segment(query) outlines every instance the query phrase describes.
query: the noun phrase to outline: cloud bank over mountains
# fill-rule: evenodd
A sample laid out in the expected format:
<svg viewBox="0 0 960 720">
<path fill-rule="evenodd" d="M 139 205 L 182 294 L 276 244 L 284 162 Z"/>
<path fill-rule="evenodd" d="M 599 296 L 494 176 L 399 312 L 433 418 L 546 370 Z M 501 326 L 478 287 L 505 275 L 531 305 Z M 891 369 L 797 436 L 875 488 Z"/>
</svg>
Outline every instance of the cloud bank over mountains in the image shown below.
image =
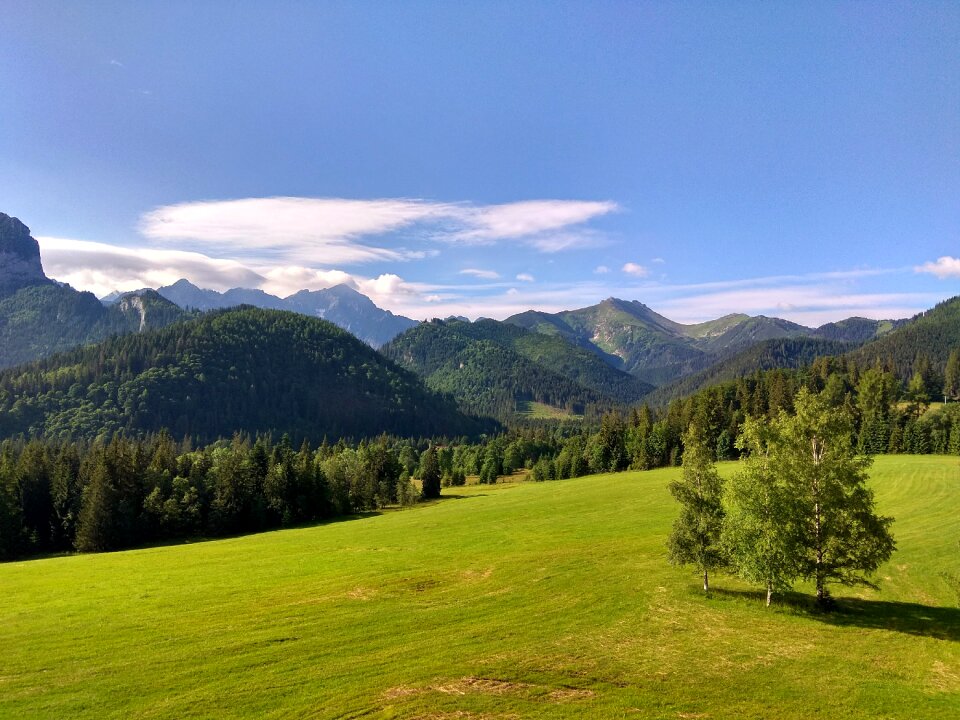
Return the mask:
<svg viewBox="0 0 960 720">
<path fill-rule="evenodd" d="M 381 307 L 415 318 L 454 315 L 502 317 L 531 308 L 553 312 L 588 305 L 609 296 L 640 299 L 679 321 L 700 321 L 733 312 L 776 315 L 812 326 L 851 315 L 904 318 L 942 298 L 930 292 L 880 292 L 857 285 L 869 277 L 894 273 L 932 274 L 942 279 L 960 277 L 960 259 L 945 257 L 913 268 L 873 269 L 688 284 L 670 283 L 668 264 L 660 256 L 641 260 L 642 247 L 612 239 L 591 223 L 624 210 L 614 201 L 534 200 L 488 205 L 403 198 L 369 199 L 273 197 L 177 203 L 150 210 L 139 219 L 140 248 L 59 237 L 38 236 L 47 275 L 102 296 L 112 291 L 164 286 L 184 277 L 201 287 L 222 291 L 237 287 L 258 288 L 283 298 L 303 289 L 318 290 L 343 283 L 367 295 Z M 580 279 L 551 277 L 552 256 L 557 252 L 590 253 Z M 595 248 L 619 245 L 632 259 L 611 269 L 609 264 L 596 265 Z M 526 248 L 535 260 L 524 267 L 504 267 L 516 248 Z M 360 267 L 372 267 L 374 272 L 356 272 Z M 418 264 L 433 262 L 430 272 Z"/>
</svg>

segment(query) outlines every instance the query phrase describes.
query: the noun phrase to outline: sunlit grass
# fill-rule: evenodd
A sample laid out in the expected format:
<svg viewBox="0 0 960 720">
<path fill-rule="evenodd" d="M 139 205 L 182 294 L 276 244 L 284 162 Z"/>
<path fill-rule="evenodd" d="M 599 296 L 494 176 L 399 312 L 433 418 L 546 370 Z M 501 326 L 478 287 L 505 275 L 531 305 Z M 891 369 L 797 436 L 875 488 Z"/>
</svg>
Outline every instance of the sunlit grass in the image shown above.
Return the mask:
<svg viewBox="0 0 960 720">
<path fill-rule="evenodd" d="M 810 609 L 806 587 L 767 610 L 757 590 L 718 575 L 712 597 L 704 598 L 694 572 L 667 565 L 663 546 L 675 509 L 665 488 L 677 469 L 590 477 L 567 481 L 444 489 L 451 497 L 431 505 L 349 521 L 212 542 L 0 565 L 0 716 L 25 718 L 184 717 L 677 718 L 956 718 L 960 702 L 960 457 L 878 457 L 872 478 L 881 512 L 894 515 L 898 551 L 880 573 L 880 592 L 835 588 L 842 610 L 826 617 Z"/>
<path fill-rule="evenodd" d="M 554 407 L 543 403 L 532 401 L 517 401 L 517 415 L 531 419 L 570 420 L 582 419 L 583 415 L 574 413 L 567 409 Z"/>
</svg>

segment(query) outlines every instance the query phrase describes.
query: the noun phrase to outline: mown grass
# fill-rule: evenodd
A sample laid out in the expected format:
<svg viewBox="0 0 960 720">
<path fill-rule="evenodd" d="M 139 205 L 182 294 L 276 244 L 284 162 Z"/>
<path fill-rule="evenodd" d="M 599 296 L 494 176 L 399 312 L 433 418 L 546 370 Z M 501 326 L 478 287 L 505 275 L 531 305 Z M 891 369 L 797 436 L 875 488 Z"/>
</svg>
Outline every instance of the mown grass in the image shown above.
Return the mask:
<svg viewBox="0 0 960 720">
<path fill-rule="evenodd" d="M 880 592 L 836 589 L 841 609 L 830 615 L 817 614 L 802 591 L 766 610 L 758 591 L 725 576 L 714 578 L 716 591 L 705 599 L 694 573 L 665 563 L 663 543 L 675 510 L 665 487 L 677 470 L 589 477 L 571 481 L 447 489 L 452 497 L 424 507 L 318 526 L 225 540 L 118 553 L 46 559 L 0 565 L 0 716 L 31 718 L 197 718 L 201 717 L 352 718 L 957 718 L 960 709 L 960 458 L 888 457 L 877 459 L 873 479 L 881 511 L 894 515 L 899 550 L 880 574 Z"/>
<path fill-rule="evenodd" d="M 533 401 L 517 401 L 517 415 L 530 419 L 573 420 L 582 419 L 584 415 L 574 413 L 567 409 L 554 407 L 547 404 Z"/>
</svg>

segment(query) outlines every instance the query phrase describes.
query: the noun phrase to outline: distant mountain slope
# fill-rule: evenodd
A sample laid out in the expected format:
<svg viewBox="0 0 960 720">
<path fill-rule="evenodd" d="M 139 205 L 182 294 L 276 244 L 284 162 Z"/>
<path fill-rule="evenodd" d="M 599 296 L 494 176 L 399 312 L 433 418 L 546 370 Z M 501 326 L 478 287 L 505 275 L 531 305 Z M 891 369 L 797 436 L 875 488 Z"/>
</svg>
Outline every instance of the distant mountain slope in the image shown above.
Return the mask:
<svg viewBox="0 0 960 720">
<path fill-rule="evenodd" d="M 493 425 L 462 416 L 451 401 L 428 391 L 418 379 L 331 323 L 293 313 L 246 308 L 214 312 L 160 330 L 119 337 L 0 373 L 0 437 L 21 433 L 86 438 L 118 431 L 141 433 L 168 428 L 177 436 L 189 435 L 205 442 L 240 431 L 285 433 L 312 439 L 369 436 L 385 432 L 408 436 L 469 434 Z"/>
<path fill-rule="evenodd" d="M 892 370 L 904 381 L 908 380 L 917 368 L 918 361 L 928 362 L 930 371 L 942 376 L 950 353 L 953 349 L 960 349 L 960 295 L 940 303 L 933 308 L 898 324 L 896 328 L 850 352 L 847 357 L 863 367 L 879 364 Z"/>
<path fill-rule="evenodd" d="M 882 336 L 903 325 L 908 320 L 875 320 L 859 317 L 852 317 L 838 322 L 825 324 L 816 329 L 811 336 L 829 340 L 836 340 L 859 343 L 864 343 Z"/>
<path fill-rule="evenodd" d="M 48 279 L 43 272 L 37 242 L 30 236 L 28 228 L 15 218 L 0 213 L 0 368 L 26 362 L 81 345 L 102 340 L 114 334 L 135 332 L 166 325 L 184 316 L 182 310 L 152 291 L 122 295 L 109 307 L 104 307 L 93 294 L 79 291 Z"/>
<path fill-rule="evenodd" d="M 507 420 L 514 414 L 518 402 L 535 401 L 581 414 L 588 406 L 603 408 L 636 401 L 650 390 L 649 386 L 626 374 L 615 370 L 591 353 L 572 346 L 563 340 L 535 334 L 511 325 L 491 320 L 484 320 L 472 323 L 455 320 L 441 321 L 435 320 L 408 330 L 383 348 L 386 355 L 424 378 L 429 387 L 454 395 L 463 408 Z"/>
<path fill-rule="evenodd" d="M 721 354 L 733 352 L 760 341 L 781 337 L 792 337 L 810 334 L 810 329 L 780 319 L 761 316 L 731 315 L 704 323 L 684 325 L 665 318 L 639 302 L 610 298 L 596 305 L 553 315 L 533 311 L 512 316 L 507 322 L 541 333 L 560 336 L 577 345 L 591 350 L 612 364 L 652 384 L 659 385 L 704 369 L 718 360 Z"/>
<path fill-rule="evenodd" d="M 325 319 L 341 327 L 375 348 L 381 346 L 403 331 L 417 324 L 414 320 L 391 313 L 376 306 L 368 297 L 345 285 L 340 285 L 317 291 L 303 290 L 286 298 L 280 298 L 257 289 L 235 288 L 222 293 L 212 290 L 199 288 L 184 278 L 171 285 L 159 288 L 158 293 L 182 308 L 192 308 L 204 311 L 247 305 L 267 309 L 288 310 Z"/>
<path fill-rule="evenodd" d="M 643 400 L 653 407 L 663 406 L 675 399 L 688 396 L 708 387 L 751 375 L 757 371 L 788 368 L 793 369 L 808 365 L 819 357 L 843 354 L 851 348 L 852 343 L 814 338 L 796 337 L 792 338 L 778 338 L 761 341 L 696 373 L 675 380 L 656 389 Z"/>
</svg>

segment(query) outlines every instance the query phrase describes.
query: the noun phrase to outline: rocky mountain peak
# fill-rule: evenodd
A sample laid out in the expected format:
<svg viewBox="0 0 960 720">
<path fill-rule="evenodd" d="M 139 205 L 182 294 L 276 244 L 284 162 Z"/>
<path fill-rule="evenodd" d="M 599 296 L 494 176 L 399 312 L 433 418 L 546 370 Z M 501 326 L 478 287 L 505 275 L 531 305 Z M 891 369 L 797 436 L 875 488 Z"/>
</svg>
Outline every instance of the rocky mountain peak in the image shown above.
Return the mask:
<svg viewBox="0 0 960 720">
<path fill-rule="evenodd" d="M 16 218 L 0 212 L 0 296 L 5 296 L 13 293 L 22 288 L 51 282 L 45 275 L 42 268 L 38 242 L 30 235 L 30 229 Z"/>
</svg>

